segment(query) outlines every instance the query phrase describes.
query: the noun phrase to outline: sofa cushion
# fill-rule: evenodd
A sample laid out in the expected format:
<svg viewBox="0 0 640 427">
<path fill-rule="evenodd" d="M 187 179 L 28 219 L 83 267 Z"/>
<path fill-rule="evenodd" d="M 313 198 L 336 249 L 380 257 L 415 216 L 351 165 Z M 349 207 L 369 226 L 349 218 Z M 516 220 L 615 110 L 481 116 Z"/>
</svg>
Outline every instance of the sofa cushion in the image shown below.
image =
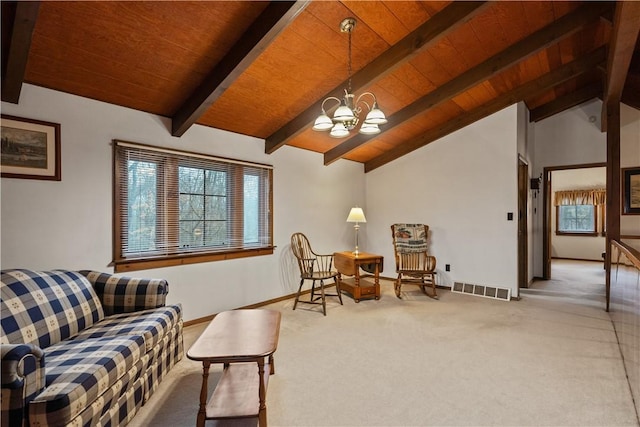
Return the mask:
<svg viewBox="0 0 640 427">
<path fill-rule="evenodd" d="M 108 337 L 78 340 L 68 340 L 49 347 L 45 353 L 47 374 L 46 379 L 47 387 L 29 405 L 30 421 L 31 425 L 65 425 L 91 405 L 97 398 L 104 399 L 104 393 L 111 389 L 121 390 L 140 377 L 144 368 L 149 362 L 144 346 L 144 338 L 140 335 L 129 335 L 120 337 Z"/>
<path fill-rule="evenodd" d="M 117 314 L 145 310 L 151 308 L 155 308 L 164 306 L 166 301 L 166 296 L 168 292 L 168 282 L 164 279 L 145 279 L 128 277 L 124 277 L 88 270 L 83 270 L 79 272 L 87 277 L 95 289 L 97 294 L 102 302 L 104 311 L 107 316 Z"/>
<path fill-rule="evenodd" d="M 145 340 L 145 345 L 146 351 L 150 351 L 161 339 L 171 331 L 181 318 L 182 314 L 180 305 L 171 305 L 168 306 L 131 313 L 123 313 L 107 317 L 89 329 L 82 332 L 73 339 L 77 340 L 81 340 L 89 338 L 129 335 L 142 335 Z"/>
<path fill-rule="evenodd" d="M 84 276 L 76 272 L 61 270 L 39 272 L 21 269 L 14 269 L 1 271 L 0 287 L 1 301 L 0 309 L 2 313 L 0 342 L 14 344 L 32 344 L 45 348 L 73 336 L 104 318 L 103 308 L 92 286 Z"/>
</svg>

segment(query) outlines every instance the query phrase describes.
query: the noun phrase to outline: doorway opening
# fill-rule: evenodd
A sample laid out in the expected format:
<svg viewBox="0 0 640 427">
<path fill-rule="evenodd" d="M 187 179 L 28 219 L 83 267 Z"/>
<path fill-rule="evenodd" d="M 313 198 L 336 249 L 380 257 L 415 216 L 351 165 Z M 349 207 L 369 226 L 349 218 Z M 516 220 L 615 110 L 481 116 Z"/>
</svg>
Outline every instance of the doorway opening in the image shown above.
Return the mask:
<svg viewBox="0 0 640 427">
<path fill-rule="evenodd" d="M 551 167 L 544 169 L 543 198 L 544 202 L 543 217 L 543 280 L 534 287 L 554 288 L 559 281 L 565 283 L 574 283 L 576 286 L 564 286 L 565 291 L 575 289 L 581 283 L 585 283 L 583 273 L 597 282 L 588 284 L 598 288 L 589 294 L 604 296 L 605 280 L 604 259 L 602 255 L 606 249 L 605 226 L 606 222 L 604 205 L 600 205 L 602 200 L 594 200 L 597 191 L 601 191 L 606 188 L 606 163 L 591 164 Z M 571 226 L 571 217 L 567 218 L 565 211 L 583 213 L 575 219 L 578 224 L 574 233 L 566 228 Z M 591 212 L 592 218 L 577 206 L 593 205 L 592 209 L 585 212 Z M 586 232 L 585 221 L 593 221 L 593 231 Z M 579 296 L 581 292 L 573 292 Z M 553 292 L 560 291 L 556 288 Z"/>
</svg>

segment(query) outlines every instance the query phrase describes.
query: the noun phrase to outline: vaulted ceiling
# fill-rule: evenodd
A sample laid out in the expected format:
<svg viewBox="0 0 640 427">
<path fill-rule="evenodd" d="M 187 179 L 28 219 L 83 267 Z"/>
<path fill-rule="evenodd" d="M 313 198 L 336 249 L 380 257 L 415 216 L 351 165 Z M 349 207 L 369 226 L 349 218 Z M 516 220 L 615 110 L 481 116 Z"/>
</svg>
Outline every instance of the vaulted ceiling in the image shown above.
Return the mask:
<svg viewBox="0 0 640 427">
<path fill-rule="evenodd" d="M 524 100 L 534 122 L 596 97 L 606 100 L 619 100 L 640 109 L 640 2 L 542 1 L 451 2 L 445 1 L 193 1 L 131 1 L 2 2 L 2 101 L 19 103 L 20 88 L 24 82 L 172 118 L 169 133 L 180 137 L 195 123 L 265 139 L 265 152 L 272 153 L 286 145 L 323 153 L 325 165 L 342 158 L 363 163 L 368 172 L 514 103 Z M 339 140 L 311 129 L 326 96 L 341 97 L 349 83 L 348 64 L 348 34 L 340 32 L 340 22 L 348 16 L 357 20 L 352 36 L 352 88 L 355 95 L 372 91 L 388 120 L 379 135 L 367 136 L 356 133 Z"/>
</svg>

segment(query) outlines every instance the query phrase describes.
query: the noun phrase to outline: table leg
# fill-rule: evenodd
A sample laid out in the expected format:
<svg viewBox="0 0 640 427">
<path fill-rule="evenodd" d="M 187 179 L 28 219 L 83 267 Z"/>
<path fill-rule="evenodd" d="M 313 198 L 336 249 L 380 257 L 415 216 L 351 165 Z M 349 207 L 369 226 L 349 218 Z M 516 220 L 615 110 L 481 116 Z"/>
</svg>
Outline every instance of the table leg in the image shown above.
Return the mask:
<svg viewBox="0 0 640 427">
<path fill-rule="evenodd" d="M 202 386 L 200 394 L 200 404 L 198 413 L 197 418 L 197 427 L 205 427 L 206 412 L 206 408 L 208 393 L 208 378 L 209 374 L 210 362 L 208 361 L 203 361 L 203 375 Z"/>
<path fill-rule="evenodd" d="M 274 359 L 273 354 L 269 356 L 270 374 L 270 375 L 274 375 L 275 374 L 275 370 Z"/>
<path fill-rule="evenodd" d="M 380 298 L 380 293 L 379 276 L 380 260 L 377 260 L 375 264 L 374 278 L 375 294 L 375 298 L 376 300 Z"/>
<path fill-rule="evenodd" d="M 258 422 L 259 427 L 267 427 L 266 399 L 266 393 L 264 381 L 264 358 L 260 358 L 258 362 L 259 380 L 259 424 Z"/>
</svg>

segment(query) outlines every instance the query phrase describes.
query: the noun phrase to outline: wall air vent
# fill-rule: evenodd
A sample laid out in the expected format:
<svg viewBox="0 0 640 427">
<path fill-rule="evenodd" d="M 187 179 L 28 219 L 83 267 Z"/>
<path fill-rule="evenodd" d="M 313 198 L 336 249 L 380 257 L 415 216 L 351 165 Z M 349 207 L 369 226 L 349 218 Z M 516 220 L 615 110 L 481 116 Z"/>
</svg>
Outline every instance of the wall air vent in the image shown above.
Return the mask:
<svg viewBox="0 0 640 427">
<path fill-rule="evenodd" d="M 507 288 L 501 288 L 493 286 L 488 286 L 473 284 L 458 282 L 454 282 L 453 287 L 450 289 L 454 292 L 484 297 L 506 301 L 510 301 L 510 293 L 511 289 Z"/>
</svg>

